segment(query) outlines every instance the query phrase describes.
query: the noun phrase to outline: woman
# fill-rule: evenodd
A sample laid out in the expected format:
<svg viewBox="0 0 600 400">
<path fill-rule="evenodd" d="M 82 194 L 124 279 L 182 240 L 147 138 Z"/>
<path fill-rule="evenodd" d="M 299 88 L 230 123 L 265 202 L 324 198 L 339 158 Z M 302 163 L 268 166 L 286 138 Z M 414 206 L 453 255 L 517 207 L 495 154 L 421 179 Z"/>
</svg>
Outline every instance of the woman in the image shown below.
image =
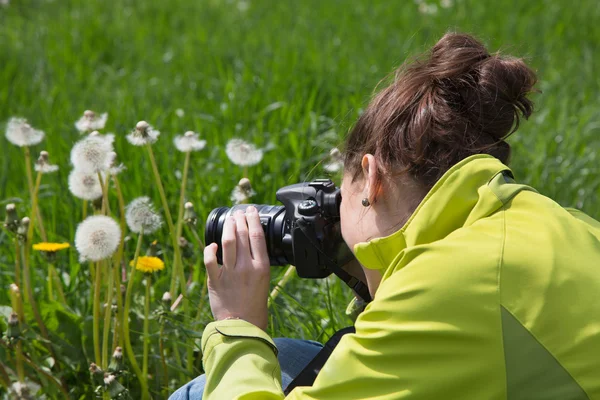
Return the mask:
<svg viewBox="0 0 600 400">
<path fill-rule="evenodd" d="M 527 186 L 516 183 L 507 165 L 511 147 L 504 141 L 534 109 L 527 97 L 536 82 L 535 74 L 519 59 L 490 55 L 478 41 L 468 35 L 447 34 L 435 45 L 428 56 L 400 69 L 394 82 L 375 97 L 350 134 L 346 145 L 341 210 L 342 235 L 360 262 L 373 300 L 358 317 L 354 333 L 343 337 L 311 387 L 296 387 L 286 398 L 282 390 L 302 365 L 290 368 L 290 352 L 278 362 L 276 345 L 266 333 L 269 265 L 264 238 L 255 208 L 251 207 L 226 221 L 223 237 L 224 266 L 216 264 L 216 243 L 205 248 L 211 307 L 216 321 L 206 327 L 202 341 L 206 382 L 183 387 L 173 398 L 193 398 L 222 399 L 481 399 L 600 399 L 600 223 L 577 210 L 565 209 Z M 318 347 L 301 341 L 299 358 L 310 358 Z"/>
</svg>

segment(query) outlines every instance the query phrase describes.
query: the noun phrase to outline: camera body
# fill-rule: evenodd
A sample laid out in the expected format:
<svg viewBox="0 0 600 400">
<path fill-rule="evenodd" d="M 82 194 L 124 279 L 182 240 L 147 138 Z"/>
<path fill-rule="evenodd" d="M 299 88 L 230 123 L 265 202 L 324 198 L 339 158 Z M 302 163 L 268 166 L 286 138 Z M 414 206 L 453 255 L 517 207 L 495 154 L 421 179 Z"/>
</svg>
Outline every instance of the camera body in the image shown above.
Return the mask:
<svg viewBox="0 0 600 400">
<path fill-rule="evenodd" d="M 276 193 L 276 197 L 284 206 L 266 205 L 256 205 L 265 235 L 270 262 L 272 266 L 295 265 L 299 277 L 316 279 L 328 277 L 333 271 L 328 267 L 333 264 L 341 267 L 355 258 L 353 254 L 342 238 L 340 224 L 340 211 L 341 195 L 340 191 L 330 179 L 317 179 L 310 182 L 294 184 L 280 188 Z M 222 207 L 212 210 L 207 219 L 205 234 L 205 244 L 217 243 L 219 247 L 217 254 L 218 262 L 222 265 L 221 237 L 225 218 L 240 209 L 245 210 L 250 204 L 241 204 L 230 208 Z"/>
</svg>

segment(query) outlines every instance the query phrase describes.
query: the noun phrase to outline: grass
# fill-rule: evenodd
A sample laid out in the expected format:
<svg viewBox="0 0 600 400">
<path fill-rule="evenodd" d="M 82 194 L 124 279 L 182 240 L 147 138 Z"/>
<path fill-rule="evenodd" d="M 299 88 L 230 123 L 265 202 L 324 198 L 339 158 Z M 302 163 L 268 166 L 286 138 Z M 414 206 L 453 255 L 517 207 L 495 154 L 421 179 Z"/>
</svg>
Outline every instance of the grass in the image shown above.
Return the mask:
<svg viewBox="0 0 600 400">
<path fill-rule="evenodd" d="M 117 134 L 115 149 L 128 168 L 120 177 L 125 201 L 145 194 L 161 205 L 144 152 L 123 140 L 139 119 L 147 120 L 163 133 L 154 148 L 172 212 L 176 207 L 183 156 L 175 150 L 171 138 L 188 130 L 198 131 L 209 142 L 206 150 L 192 155 L 187 198 L 194 202 L 201 220 L 214 207 L 229 204 L 229 194 L 243 172 L 225 159 L 224 144 L 235 136 L 273 147 L 258 166 L 250 168 L 249 176 L 257 193 L 254 202 L 273 204 L 278 187 L 324 175 L 317 165 L 333 146 L 338 145 L 380 81 L 406 58 L 429 48 L 446 30 L 470 31 L 482 39 L 490 48 L 525 57 L 538 72 L 540 93 L 534 96 L 537 110 L 510 141 L 514 149 L 512 166 L 518 180 L 532 185 L 564 206 L 578 207 L 597 219 L 600 215 L 600 79 L 598 75 L 600 36 L 600 6 L 597 1 L 503 1 L 491 3 L 472 0 L 457 0 L 449 10 L 439 7 L 436 15 L 422 15 L 414 2 L 321 0 L 281 1 L 185 0 L 159 1 L 14 0 L 0 12 L 0 129 L 10 116 L 22 116 L 47 133 L 47 139 L 32 151 L 48 150 L 60 172 L 44 177 L 40 191 L 40 206 L 51 241 L 72 241 L 81 216 L 81 203 L 68 193 L 69 151 L 79 136 L 72 125 L 86 108 L 110 114 L 106 131 Z M 293 278 L 272 309 L 271 335 L 323 340 L 337 328 L 351 324 L 343 314 L 350 293 L 335 280 L 305 281 Z M 27 211 L 28 197 L 21 150 L 8 143 L 2 134 L 0 166 L 0 202 L 17 202 L 21 216 Z M 0 305 L 10 305 L 7 287 L 12 281 L 14 258 L 9 236 L 0 232 Z M 69 297 L 87 290 L 84 267 L 78 264 L 75 250 L 60 256 L 57 265 L 70 278 Z M 44 297 L 42 258 L 34 258 L 36 293 Z M 155 305 L 168 285 L 167 273 L 155 285 Z M 197 253 L 193 261 L 196 281 L 201 281 L 203 270 Z M 200 332 L 211 317 L 207 309 L 193 330 Z M 165 228 L 156 238 L 170 252 Z M 91 325 L 86 315 L 87 295 L 77 312 Z M 174 388 L 189 377 L 172 373 Z M 274 269 L 274 283 L 285 270 Z M 199 301 L 199 283 L 192 288 Z M 132 240 L 125 251 L 133 255 Z"/>
</svg>

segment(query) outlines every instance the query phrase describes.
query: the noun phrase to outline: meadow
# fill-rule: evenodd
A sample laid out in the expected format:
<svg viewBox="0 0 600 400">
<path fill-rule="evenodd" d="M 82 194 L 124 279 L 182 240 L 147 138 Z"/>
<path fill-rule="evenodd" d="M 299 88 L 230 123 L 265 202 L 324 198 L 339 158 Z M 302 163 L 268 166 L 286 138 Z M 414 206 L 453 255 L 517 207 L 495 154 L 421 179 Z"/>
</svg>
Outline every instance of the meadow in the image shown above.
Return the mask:
<svg viewBox="0 0 600 400">
<path fill-rule="evenodd" d="M 42 176 L 37 200 L 48 242 L 71 243 L 51 260 L 28 247 L 43 240 L 40 229 L 34 228 L 25 252 L 9 229 L 0 230 L 0 330 L 5 337 L 0 346 L 0 397 L 17 398 L 14 385 L 21 380 L 47 398 L 162 398 L 202 372 L 199 342 L 203 328 L 212 319 L 206 296 L 201 244 L 206 216 L 213 208 L 232 204 L 231 193 L 243 176 L 248 177 L 256 194 L 250 199 L 253 203 L 274 205 L 277 188 L 318 177 L 330 177 L 339 182 L 339 174 L 324 170 L 331 149 L 342 144 L 346 133 L 368 102 L 378 83 L 409 57 L 424 51 L 449 29 L 471 33 L 483 40 L 490 48 L 525 58 L 539 75 L 536 111 L 509 141 L 513 147 L 512 168 L 518 181 L 531 185 L 564 206 L 579 208 L 596 219 L 600 218 L 600 34 L 600 4 L 595 0 L 474 1 L 248 0 L 113 0 L 13 0 L 0 6 L 0 184 L 0 210 L 13 203 L 20 218 L 33 215 L 25 152 L 4 138 L 10 117 L 25 117 L 34 128 L 45 131 L 44 141 L 31 147 L 30 169 L 43 149 L 59 170 Z M 131 308 L 128 316 L 132 353 L 138 364 L 147 367 L 146 389 L 132 367 L 127 353 L 113 372 L 116 379 L 108 383 L 89 372 L 90 363 L 96 361 L 94 280 L 100 264 L 82 261 L 73 241 L 84 214 L 105 213 L 121 224 L 121 200 L 112 179 L 107 186 L 104 208 L 87 205 L 69 192 L 70 156 L 73 145 L 84 138 L 74 125 L 86 109 L 109 115 L 101 134 L 114 133 L 114 150 L 126 168 L 117 175 L 124 205 L 142 196 L 148 196 L 165 222 L 155 233 L 143 235 L 138 252 L 139 233 L 124 228 L 122 253 L 114 259 L 115 280 L 128 284 L 129 262 L 148 252 L 164 260 L 165 268 L 152 274 L 152 284 L 138 272 L 130 292 Z M 325 341 L 333 332 L 352 323 L 344 313 L 352 293 L 335 279 L 303 280 L 293 274 L 270 305 L 270 335 Z M 173 265 L 178 251 L 169 229 L 164 202 L 147 149 L 130 144 L 126 138 L 142 119 L 161 132 L 152 149 L 172 219 L 177 223 L 183 175 L 187 178 L 184 202 L 193 202 L 197 225 L 182 223 L 186 246 L 182 247 L 182 268 L 176 275 L 189 279 L 184 300 L 171 310 L 180 286 L 176 286 L 171 301 L 162 301 L 164 293 L 172 290 Z M 16 281 L 15 264 L 22 265 L 26 256 L 31 275 L 30 287 L 47 334 L 42 333 L 31 302 L 25 302 L 19 332 L 8 336 L 11 311 L 28 295 L 23 287 L 19 296 L 9 286 Z M 264 153 L 260 162 L 244 169 L 227 158 L 226 143 L 236 137 L 258 146 Z M 185 173 L 186 154 L 178 150 L 172 140 L 188 131 L 198 132 L 206 147 L 190 153 L 189 170 Z M 118 311 L 110 315 L 109 355 L 123 339 L 112 337 L 126 296 L 114 301 Z M 287 268 L 273 268 L 272 285 L 279 283 Z M 98 295 L 103 303 L 109 293 L 105 280 Z M 46 284 L 51 269 L 57 271 L 53 289 Z M 114 357 L 103 357 L 103 370 Z M 64 301 L 57 295 L 59 286 L 64 292 Z"/>
</svg>

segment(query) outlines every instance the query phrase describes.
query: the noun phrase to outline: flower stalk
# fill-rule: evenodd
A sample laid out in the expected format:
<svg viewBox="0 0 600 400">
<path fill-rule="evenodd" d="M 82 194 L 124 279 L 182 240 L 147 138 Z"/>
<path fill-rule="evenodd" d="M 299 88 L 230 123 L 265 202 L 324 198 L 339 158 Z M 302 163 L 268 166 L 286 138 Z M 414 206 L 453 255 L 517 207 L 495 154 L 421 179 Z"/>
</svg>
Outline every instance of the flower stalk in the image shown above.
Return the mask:
<svg viewBox="0 0 600 400">
<path fill-rule="evenodd" d="M 114 265 L 111 266 L 108 272 L 108 283 L 106 295 L 106 302 L 104 324 L 103 330 L 102 351 L 102 369 L 106 369 L 108 366 L 109 336 L 111 323 L 112 305 L 112 301 L 114 286 Z"/>
<path fill-rule="evenodd" d="M 142 373 L 136 359 L 131 345 L 129 327 L 129 312 L 131 304 L 131 300 L 133 289 L 133 284 L 135 276 L 137 262 L 141 249 L 143 234 L 143 227 L 139 233 L 138 240 L 134 256 L 133 267 L 131 270 L 126 292 L 123 316 L 123 338 L 128 358 L 141 386 L 143 399 L 150 399 L 147 382 L 147 376 Z"/>
<path fill-rule="evenodd" d="M 149 323 L 150 305 L 152 274 L 147 272 L 146 277 L 145 300 L 144 316 L 143 331 L 143 362 L 142 373 L 145 378 L 148 374 L 148 366 L 149 344 L 150 341 L 149 336 Z"/>
<path fill-rule="evenodd" d="M 292 265 L 290 265 L 283 276 L 273 289 L 270 294 L 270 299 L 269 297 L 268 305 L 270 306 L 272 303 L 289 280 L 292 278 L 295 267 Z"/>
<path fill-rule="evenodd" d="M 102 260 L 96 263 L 95 281 L 94 288 L 93 313 L 93 339 L 95 359 L 97 364 L 102 366 L 102 358 L 100 348 L 99 326 L 100 322 L 100 296 L 102 280 Z"/>
</svg>

